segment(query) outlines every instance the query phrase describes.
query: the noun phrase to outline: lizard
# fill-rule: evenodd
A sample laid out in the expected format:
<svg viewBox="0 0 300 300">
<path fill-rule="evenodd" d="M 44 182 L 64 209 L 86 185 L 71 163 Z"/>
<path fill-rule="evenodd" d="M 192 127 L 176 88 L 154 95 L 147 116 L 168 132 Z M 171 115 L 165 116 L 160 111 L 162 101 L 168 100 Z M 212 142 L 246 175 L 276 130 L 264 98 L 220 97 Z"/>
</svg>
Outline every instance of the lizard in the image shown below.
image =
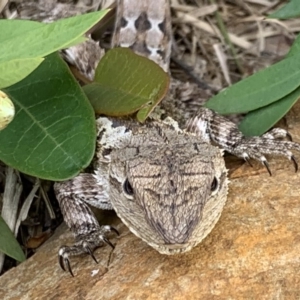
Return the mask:
<svg viewBox="0 0 300 300">
<path fill-rule="evenodd" d="M 235 123 L 209 109 L 202 107 L 197 110 L 195 116 L 189 118 L 183 130 L 171 116 L 164 119 L 158 119 L 152 116 L 142 125 L 130 118 L 124 119 L 101 116 L 96 120 L 98 131 L 95 169 L 93 173 L 82 173 L 70 180 L 55 183 L 54 188 L 65 222 L 75 235 L 75 243 L 70 246 L 62 246 L 58 252 L 60 267 L 74 276 L 69 257 L 87 253 L 97 262 L 93 250 L 106 244 L 114 247 L 108 238 L 111 232 L 119 233 L 111 225 L 100 225 L 89 206 L 107 210 L 113 209 L 130 231 L 160 253 L 170 255 L 187 252 L 200 243 L 212 230 L 219 219 L 227 199 L 228 185 L 229 181 L 223 155 L 226 151 L 249 162 L 253 159 L 263 163 L 271 176 L 271 172 L 265 155 L 283 155 L 293 162 L 296 172 L 299 166 L 291 150 L 300 151 L 300 145 L 292 141 L 289 133 L 285 129 L 275 128 L 259 137 L 244 137 Z M 169 2 L 165 0 L 118 0 L 116 21 L 112 47 L 129 47 L 138 54 L 150 58 L 168 73 L 171 50 L 171 23 Z M 171 85 L 171 89 L 164 102 L 171 102 L 177 100 Z M 173 80 L 173 86 L 184 85 L 183 83 Z"/>
</svg>

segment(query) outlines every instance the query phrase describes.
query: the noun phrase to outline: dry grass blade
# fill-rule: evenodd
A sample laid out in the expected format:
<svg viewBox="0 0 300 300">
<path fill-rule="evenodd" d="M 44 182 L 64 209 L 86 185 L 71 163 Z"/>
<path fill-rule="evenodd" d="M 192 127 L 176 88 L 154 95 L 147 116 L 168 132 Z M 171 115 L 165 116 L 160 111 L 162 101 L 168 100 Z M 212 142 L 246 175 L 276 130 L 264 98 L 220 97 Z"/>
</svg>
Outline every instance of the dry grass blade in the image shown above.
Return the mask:
<svg viewBox="0 0 300 300">
<path fill-rule="evenodd" d="M 19 202 L 20 204 L 20 198 L 22 193 L 23 187 L 21 183 L 19 172 L 15 170 L 10 167 L 6 167 L 6 176 L 5 187 L 3 197 L 3 204 L 2 208 L 1 215 L 3 219 L 11 230 L 13 232 L 14 232 L 16 224 Z M 0 273 L 2 270 L 5 255 L 2 253 L 0 253 Z"/>
<path fill-rule="evenodd" d="M 191 66 L 191 71 L 199 76 L 209 85 L 219 89 L 250 75 L 272 64 L 282 58 L 287 52 L 300 28 L 300 19 L 279 21 L 265 18 L 279 7 L 279 1 L 258 0 L 238 1 L 219 1 L 211 5 L 207 5 L 207 1 L 201 0 L 196 1 L 180 0 L 171 1 L 174 14 L 173 18 L 175 41 L 175 55 L 178 60 L 182 60 L 184 65 Z M 218 20 L 215 16 L 216 11 L 223 23 L 230 41 L 234 46 L 236 53 L 232 52 L 221 29 Z M 242 68 L 237 68 L 234 62 L 237 58 Z M 197 62 L 200 57 L 204 61 L 201 67 Z"/>
<path fill-rule="evenodd" d="M 8 2 L 8 0 L 0 0 L 0 14 L 1 14 L 4 8 Z"/>
</svg>

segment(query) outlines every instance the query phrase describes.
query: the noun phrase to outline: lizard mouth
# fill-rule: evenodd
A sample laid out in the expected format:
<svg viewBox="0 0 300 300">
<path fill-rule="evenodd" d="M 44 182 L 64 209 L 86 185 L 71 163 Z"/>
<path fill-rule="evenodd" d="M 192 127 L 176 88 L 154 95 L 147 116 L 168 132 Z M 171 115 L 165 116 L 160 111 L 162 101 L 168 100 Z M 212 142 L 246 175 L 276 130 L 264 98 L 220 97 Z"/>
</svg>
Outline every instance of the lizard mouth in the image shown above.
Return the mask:
<svg viewBox="0 0 300 300">
<path fill-rule="evenodd" d="M 194 243 L 189 243 L 181 244 L 177 243 L 179 244 L 152 244 L 151 246 L 161 254 L 170 255 L 179 254 L 187 252 L 191 250 L 195 245 Z"/>
</svg>

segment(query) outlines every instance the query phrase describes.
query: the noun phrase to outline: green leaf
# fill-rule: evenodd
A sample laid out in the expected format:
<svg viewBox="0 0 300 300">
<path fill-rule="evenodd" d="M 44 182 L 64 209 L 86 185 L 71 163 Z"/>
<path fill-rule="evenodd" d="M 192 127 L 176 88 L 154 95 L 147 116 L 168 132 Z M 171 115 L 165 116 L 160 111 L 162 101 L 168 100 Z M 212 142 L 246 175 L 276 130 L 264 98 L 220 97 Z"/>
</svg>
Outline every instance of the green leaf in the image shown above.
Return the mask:
<svg viewBox="0 0 300 300">
<path fill-rule="evenodd" d="M 277 101 L 295 90 L 300 84 L 300 55 L 293 55 L 237 83 L 210 99 L 205 106 L 221 114 L 225 114 L 242 113 L 251 111 L 270 104 Z"/>
<path fill-rule="evenodd" d="M 0 251 L 9 256 L 20 262 L 24 261 L 26 259 L 24 254 L 21 248 L 10 229 L 9 228 L 1 216 L 0 217 Z"/>
<path fill-rule="evenodd" d="M 44 62 L 32 73 L 22 81 L 4 90 L 4 91 L 14 103 L 16 110 L 15 118 L 4 130 L 0 131 L 0 160 L 13 167 L 25 173 L 41 178 L 53 180 L 64 180 L 72 177 L 89 164 L 93 156 L 95 147 L 96 133 L 94 113 L 89 102 L 78 83 L 72 76 L 66 63 L 55 53 L 45 58 Z"/>
<path fill-rule="evenodd" d="M 288 95 L 276 102 L 264 107 L 257 110 L 252 111 L 248 113 L 239 125 L 239 129 L 243 132 L 244 135 L 249 136 L 259 136 L 266 132 L 278 122 L 290 109 L 300 97 L 300 88 L 298 88 Z"/>
<path fill-rule="evenodd" d="M 29 33 L 33 30 L 42 28 L 43 26 L 47 26 L 47 24 L 43 23 L 26 20 L 15 20 L 17 19 L 10 20 L 6 20 L 0 19 L 0 29 L 4 29 L 5 27 L 5 30 L 0 30 L 0 38 L 1 44 L 10 40 L 13 40 L 18 37 L 19 38 Z"/>
<path fill-rule="evenodd" d="M 271 18 L 284 19 L 294 18 L 300 16 L 300 4 L 299 0 L 291 0 L 291 1 L 272 14 L 267 17 Z"/>
<path fill-rule="evenodd" d="M 112 116 L 121 116 L 128 115 L 141 110 L 138 114 L 138 120 L 143 122 L 154 108 L 167 93 L 169 84 L 169 76 L 154 62 L 144 57 L 138 55 L 129 49 L 125 48 L 117 48 L 109 51 L 101 60 L 97 68 L 95 78 L 95 82 L 84 87 L 84 90 L 92 105 L 97 113 Z"/>
<path fill-rule="evenodd" d="M 0 62 L 0 89 L 14 84 L 23 79 L 27 76 L 41 64 L 44 59 L 37 57 L 39 58 L 18 59 L 7 61 Z"/>
<path fill-rule="evenodd" d="M 100 20 L 107 12 L 105 9 L 104 11 L 94 12 L 82 15 L 64 19 L 48 24 L 33 25 L 29 23 L 36 23 L 36 22 L 24 20 L 0 20 L 0 30 L 2 39 L 0 39 L 0 61 L 5 61 L 22 58 L 28 58 L 43 57 L 58 50 L 62 49 L 73 43 L 75 41 Z M 19 30 L 24 25 L 24 29 Z"/>
</svg>

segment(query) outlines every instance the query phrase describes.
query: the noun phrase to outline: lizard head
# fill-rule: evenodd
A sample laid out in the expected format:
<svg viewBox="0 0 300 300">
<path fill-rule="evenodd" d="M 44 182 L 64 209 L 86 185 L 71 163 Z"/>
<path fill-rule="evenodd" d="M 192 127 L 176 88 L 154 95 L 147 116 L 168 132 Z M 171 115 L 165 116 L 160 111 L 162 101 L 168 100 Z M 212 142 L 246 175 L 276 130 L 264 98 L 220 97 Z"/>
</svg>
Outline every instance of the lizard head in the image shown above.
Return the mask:
<svg viewBox="0 0 300 300">
<path fill-rule="evenodd" d="M 189 135 L 178 135 L 169 143 L 144 144 L 137 147 L 127 147 L 126 154 L 118 152 L 118 162 L 122 156 L 124 160 L 110 170 L 114 178 L 111 185 L 119 188 L 111 190 L 111 202 L 118 215 L 133 233 L 161 253 L 166 254 L 174 254 L 188 251 L 199 243 L 212 229 L 218 220 L 226 200 L 227 192 L 227 173 L 221 151 L 217 148 L 200 141 L 197 137 Z M 118 177 L 119 184 L 115 184 Z"/>
</svg>

